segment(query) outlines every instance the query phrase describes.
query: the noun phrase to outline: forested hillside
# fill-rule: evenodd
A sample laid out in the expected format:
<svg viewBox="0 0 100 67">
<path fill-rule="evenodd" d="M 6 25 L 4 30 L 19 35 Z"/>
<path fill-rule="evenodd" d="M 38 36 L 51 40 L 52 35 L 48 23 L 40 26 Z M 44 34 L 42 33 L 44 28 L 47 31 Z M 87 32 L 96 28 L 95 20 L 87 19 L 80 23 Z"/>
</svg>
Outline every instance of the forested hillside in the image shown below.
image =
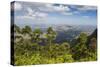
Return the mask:
<svg viewBox="0 0 100 67">
<path fill-rule="evenodd" d="M 81 32 L 79 36 L 78 34 L 78 37 L 71 41 L 73 43 L 71 43 L 67 41 L 65 41 L 61 43 L 57 43 L 55 40 L 58 34 L 52 27 L 48 27 L 48 30 L 47 28 L 46 32 L 41 31 L 40 27 L 33 30 L 30 28 L 32 27 L 26 26 L 23 28 L 18 27 L 20 26 L 15 25 L 11 27 L 14 27 L 14 32 L 12 34 L 14 33 L 14 44 L 11 45 L 14 46 L 14 57 L 12 56 L 14 59 L 15 60 L 11 62 L 15 64 L 13 65 L 23 65 L 40 64 L 46 64 L 63 63 L 77 62 L 82 61 L 80 62 L 87 61 L 96 61 L 97 59 L 97 29 L 90 35 L 88 36 L 85 32 Z"/>
</svg>

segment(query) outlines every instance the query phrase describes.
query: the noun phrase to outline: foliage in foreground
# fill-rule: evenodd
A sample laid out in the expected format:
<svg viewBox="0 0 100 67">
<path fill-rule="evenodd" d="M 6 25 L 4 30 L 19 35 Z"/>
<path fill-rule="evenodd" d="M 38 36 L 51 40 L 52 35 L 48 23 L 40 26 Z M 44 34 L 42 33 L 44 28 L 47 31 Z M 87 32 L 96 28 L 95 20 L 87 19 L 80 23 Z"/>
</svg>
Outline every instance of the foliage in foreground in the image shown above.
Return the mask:
<svg viewBox="0 0 100 67">
<path fill-rule="evenodd" d="M 21 29 L 17 26 L 15 26 L 14 31 L 17 35 L 15 36 L 14 47 L 14 52 L 15 50 L 14 57 L 14 65 L 22 65 L 39 64 L 45 64 L 62 63 L 69 62 L 67 63 L 74 62 L 89 61 L 93 61 L 97 60 L 96 42 L 96 37 L 92 37 L 90 38 L 86 35 L 88 34 L 82 33 L 80 34 L 76 40 L 75 38 L 75 43 L 73 44 L 68 43 L 67 41 L 60 44 L 55 42 L 54 41 L 57 35 L 57 33 L 51 28 L 53 27 L 50 27 L 48 28 L 46 33 L 44 33 L 39 29 L 35 29 L 33 32 L 29 26 L 25 26 L 27 27 Z M 73 46 L 70 45 L 75 45 Z"/>
</svg>

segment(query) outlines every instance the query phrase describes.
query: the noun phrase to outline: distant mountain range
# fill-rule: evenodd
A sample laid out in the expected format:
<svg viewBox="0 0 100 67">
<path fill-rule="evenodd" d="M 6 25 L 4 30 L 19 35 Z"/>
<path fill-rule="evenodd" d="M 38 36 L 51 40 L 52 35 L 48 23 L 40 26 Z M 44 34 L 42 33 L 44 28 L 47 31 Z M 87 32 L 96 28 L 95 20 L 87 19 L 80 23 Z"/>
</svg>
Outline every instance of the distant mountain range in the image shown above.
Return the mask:
<svg viewBox="0 0 100 67">
<path fill-rule="evenodd" d="M 43 32 L 47 32 L 45 31 L 49 28 L 47 27 L 52 27 L 54 31 L 55 30 L 57 33 L 57 37 L 55 41 L 59 43 L 66 41 L 70 41 L 74 39 L 76 37 L 82 32 L 84 32 L 88 34 L 86 35 L 91 35 L 93 32 L 97 27 L 96 26 L 88 25 L 73 25 L 61 24 L 57 25 L 53 24 L 34 24 L 29 26 L 33 29 L 31 30 L 33 30 L 37 28 L 40 28 Z M 19 27 L 23 27 L 26 25 L 23 25 Z"/>
</svg>

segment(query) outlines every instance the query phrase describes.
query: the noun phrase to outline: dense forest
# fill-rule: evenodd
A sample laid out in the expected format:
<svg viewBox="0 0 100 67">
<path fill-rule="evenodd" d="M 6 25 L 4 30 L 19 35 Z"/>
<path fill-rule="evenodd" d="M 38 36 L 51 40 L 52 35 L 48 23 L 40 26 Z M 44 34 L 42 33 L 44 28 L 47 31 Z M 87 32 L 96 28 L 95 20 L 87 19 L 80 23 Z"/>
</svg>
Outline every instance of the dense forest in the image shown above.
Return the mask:
<svg viewBox="0 0 100 67">
<path fill-rule="evenodd" d="M 80 33 L 80 35 L 72 40 L 71 43 L 67 41 L 65 41 L 62 43 L 56 43 L 55 41 L 57 34 L 57 32 L 52 29 L 54 28 L 50 27 L 48 28 L 45 34 L 43 31 L 42 33 L 41 29 L 37 28 L 33 30 L 32 30 L 30 26 L 26 26 L 23 28 L 18 27 L 20 26 L 15 25 L 11 27 L 14 27 L 14 32 L 12 32 L 12 36 L 14 36 L 14 40 L 11 41 L 15 43 L 11 45 L 14 46 L 14 57 L 13 55 L 11 56 L 15 59 L 11 62 L 15 64 L 13 65 L 23 65 L 40 64 L 46 64 L 63 63 L 77 62 L 92 61 L 96 61 L 97 59 L 97 29 L 90 35 L 89 36 L 85 33 L 84 32 Z M 12 48 L 13 50 L 13 47 Z"/>
</svg>

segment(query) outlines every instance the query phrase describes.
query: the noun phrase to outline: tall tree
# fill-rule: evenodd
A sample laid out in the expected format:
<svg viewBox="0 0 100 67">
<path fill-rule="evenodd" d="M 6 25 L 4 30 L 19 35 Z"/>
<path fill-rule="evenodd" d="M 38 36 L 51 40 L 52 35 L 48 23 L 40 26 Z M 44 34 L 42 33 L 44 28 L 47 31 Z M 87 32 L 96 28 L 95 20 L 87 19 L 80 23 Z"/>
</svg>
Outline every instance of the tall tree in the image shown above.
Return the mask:
<svg viewBox="0 0 100 67">
<path fill-rule="evenodd" d="M 47 32 L 46 36 L 48 45 L 46 46 L 49 46 L 48 51 L 50 55 L 49 54 L 50 58 L 49 56 L 50 60 L 52 58 L 52 54 L 51 54 L 53 49 L 52 48 L 53 44 L 52 46 L 52 41 L 55 39 L 57 34 L 56 33 L 52 28 L 53 27 L 49 27 L 47 30 Z"/>
<path fill-rule="evenodd" d="M 33 31 L 32 30 L 29 26 L 24 26 L 26 27 L 22 28 L 22 34 L 29 34 Z"/>
<path fill-rule="evenodd" d="M 41 30 L 37 28 L 37 29 L 34 30 L 32 36 L 32 40 L 36 42 L 40 41 L 40 36 L 42 36 L 42 31 Z"/>
<path fill-rule="evenodd" d="M 52 42 L 55 38 L 56 38 L 57 34 L 52 28 L 53 27 L 49 27 L 47 30 L 47 37 L 49 44 L 50 46 Z"/>
<path fill-rule="evenodd" d="M 78 60 L 87 56 L 87 48 L 86 44 L 87 40 L 87 34 L 83 33 L 81 33 L 78 38 L 77 40 L 77 44 L 73 47 L 73 58 L 76 60 Z"/>
</svg>

